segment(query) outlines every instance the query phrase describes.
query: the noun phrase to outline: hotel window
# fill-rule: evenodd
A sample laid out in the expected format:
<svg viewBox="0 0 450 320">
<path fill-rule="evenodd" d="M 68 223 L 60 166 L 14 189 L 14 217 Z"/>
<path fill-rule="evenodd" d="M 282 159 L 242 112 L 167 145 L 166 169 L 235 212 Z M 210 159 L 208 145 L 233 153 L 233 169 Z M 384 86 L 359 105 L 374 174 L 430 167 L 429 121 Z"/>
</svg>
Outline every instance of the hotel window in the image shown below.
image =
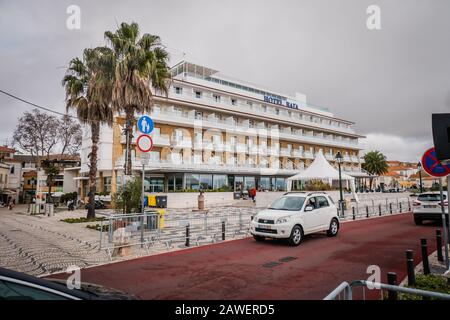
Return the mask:
<svg viewBox="0 0 450 320">
<path fill-rule="evenodd" d="M 251 101 L 247 101 L 247 105 L 251 107 L 253 106 L 253 103 Z"/>
<path fill-rule="evenodd" d="M 275 114 L 278 115 L 280 114 L 280 109 L 278 108 L 275 109 Z"/>
<path fill-rule="evenodd" d="M 182 94 L 182 87 L 176 86 L 175 89 L 175 93 L 178 94 Z"/>
<path fill-rule="evenodd" d="M 266 112 L 267 110 L 267 106 L 266 105 L 262 105 L 261 107 L 263 112 Z"/>
<path fill-rule="evenodd" d="M 213 99 L 214 97 L 215 102 L 220 102 L 221 98 L 221 96 L 216 94 L 213 94 Z"/>
<path fill-rule="evenodd" d="M 237 99 L 231 98 L 231 104 L 233 105 L 237 105 Z"/>
<path fill-rule="evenodd" d="M 292 117 L 292 112 L 290 111 L 288 111 L 288 116 L 291 117 Z"/>
<path fill-rule="evenodd" d="M 202 98 L 202 92 L 201 91 L 197 91 L 196 89 L 195 93 L 195 97 L 198 98 Z"/>
<path fill-rule="evenodd" d="M 203 112 L 199 111 L 195 111 L 195 119 L 200 120 L 203 118 Z"/>
<path fill-rule="evenodd" d="M 110 193 L 111 191 L 111 177 L 103 177 L 103 192 L 106 193 Z"/>
</svg>

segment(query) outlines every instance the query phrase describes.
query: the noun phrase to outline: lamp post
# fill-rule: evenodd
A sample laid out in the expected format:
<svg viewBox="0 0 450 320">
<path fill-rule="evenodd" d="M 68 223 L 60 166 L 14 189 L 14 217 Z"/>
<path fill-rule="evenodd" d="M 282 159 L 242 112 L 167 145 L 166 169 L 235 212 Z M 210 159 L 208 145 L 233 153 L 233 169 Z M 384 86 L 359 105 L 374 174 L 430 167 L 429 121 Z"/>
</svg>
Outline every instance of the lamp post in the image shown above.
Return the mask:
<svg viewBox="0 0 450 320">
<path fill-rule="evenodd" d="M 422 181 L 422 173 L 421 175 L 422 166 L 420 160 L 417 165 L 418 166 L 419 178 L 419 186 L 420 184 L 419 188 L 421 194 L 423 192 Z"/>
<path fill-rule="evenodd" d="M 338 152 L 335 157 L 336 160 L 338 164 L 339 178 L 339 188 L 340 192 L 339 209 L 341 210 L 341 214 L 342 216 L 344 215 L 343 198 L 342 182 L 341 171 L 341 165 L 343 158 L 342 154 L 339 152 Z"/>
</svg>

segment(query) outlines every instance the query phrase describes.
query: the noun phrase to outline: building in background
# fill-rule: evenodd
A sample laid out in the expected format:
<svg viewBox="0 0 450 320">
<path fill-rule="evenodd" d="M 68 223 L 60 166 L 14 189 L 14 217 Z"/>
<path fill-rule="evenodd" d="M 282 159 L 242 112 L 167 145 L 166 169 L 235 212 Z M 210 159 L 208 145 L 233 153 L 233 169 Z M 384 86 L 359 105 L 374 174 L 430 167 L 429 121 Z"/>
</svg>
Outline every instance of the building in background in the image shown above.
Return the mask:
<svg viewBox="0 0 450 320">
<path fill-rule="evenodd" d="M 254 187 L 260 190 L 284 190 L 286 186 L 285 179 L 308 167 L 318 152 L 322 151 L 328 161 L 336 167 L 335 156 L 338 151 L 343 155 L 343 169 L 352 176 L 365 175 L 361 170 L 359 135 L 353 129 L 353 122 L 335 117 L 330 111 L 307 104 L 305 95 L 299 93 L 290 96 L 227 77 L 213 69 L 183 61 L 171 69 L 173 79 L 168 96 L 156 93 L 154 97 L 154 106 L 149 114 L 156 124 L 151 136 L 154 143 L 146 176 L 145 189 L 149 192 L 164 192 L 201 189 L 236 190 Z M 97 191 L 102 192 L 115 192 L 122 182 L 125 154 L 124 116 L 116 115 L 114 127 L 101 127 L 98 160 L 98 178 Z M 86 196 L 90 143 L 90 131 L 85 127 L 81 155 L 81 168 L 78 178 L 81 194 Z M 137 175 L 141 169 L 140 154 L 134 147 L 132 152 L 133 170 Z M 134 140 L 137 136 L 135 127 Z"/>
</svg>

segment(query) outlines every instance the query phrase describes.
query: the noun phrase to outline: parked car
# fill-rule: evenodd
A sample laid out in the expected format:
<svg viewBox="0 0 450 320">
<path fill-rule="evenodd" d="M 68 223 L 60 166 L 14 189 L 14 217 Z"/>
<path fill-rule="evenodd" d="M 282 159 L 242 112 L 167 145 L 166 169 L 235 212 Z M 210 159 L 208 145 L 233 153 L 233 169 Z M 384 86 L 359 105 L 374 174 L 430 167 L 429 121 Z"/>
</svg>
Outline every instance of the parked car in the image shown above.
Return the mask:
<svg viewBox="0 0 450 320">
<path fill-rule="evenodd" d="M 420 225 L 425 220 L 442 221 L 441 197 L 439 192 L 426 192 L 418 195 L 417 199 L 413 201 L 413 205 L 412 209 L 413 213 L 414 221 L 416 225 Z M 448 213 L 448 202 L 447 197 L 444 193 L 443 197 L 445 212 Z"/>
<path fill-rule="evenodd" d="M 326 231 L 328 236 L 337 236 L 340 224 L 336 206 L 330 196 L 325 193 L 317 192 L 310 193 L 300 192 L 287 192 L 280 198 L 276 200 L 266 209 L 259 212 L 253 219 L 251 223 L 251 233 L 256 241 L 262 241 L 268 238 L 286 239 L 290 245 L 295 246 L 299 245 L 305 235 L 322 231 Z"/>
<path fill-rule="evenodd" d="M 65 280 L 48 280 L 39 278 L 29 275 L 0 267 L 0 300 L 136 300 L 135 296 L 116 290 L 93 284 L 85 283 L 81 283 L 80 289 L 69 289 L 65 284 Z"/>
</svg>

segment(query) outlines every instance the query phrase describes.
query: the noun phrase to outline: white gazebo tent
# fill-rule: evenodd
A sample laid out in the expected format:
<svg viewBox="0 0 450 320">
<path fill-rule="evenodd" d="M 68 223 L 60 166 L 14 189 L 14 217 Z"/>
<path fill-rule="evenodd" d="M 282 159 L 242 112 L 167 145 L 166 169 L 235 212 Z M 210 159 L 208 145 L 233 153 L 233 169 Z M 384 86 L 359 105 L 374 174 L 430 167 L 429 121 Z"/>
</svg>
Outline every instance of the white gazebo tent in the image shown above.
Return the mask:
<svg viewBox="0 0 450 320">
<path fill-rule="evenodd" d="M 332 166 L 325 158 L 322 152 L 319 151 L 316 156 L 314 160 L 308 168 L 296 175 L 287 178 L 287 188 L 289 192 L 292 188 L 292 181 L 301 180 L 301 181 L 316 180 L 328 180 L 331 186 L 333 180 L 339 180 L 339 171 Z M 350 188 L 353 194 L 353 197 L 357 202 L 358 200 L 355 190 L 355 178 L 341 171 L 341 179 L 344 181 L 348 181 L 350 185 Z"/>
</svg>

